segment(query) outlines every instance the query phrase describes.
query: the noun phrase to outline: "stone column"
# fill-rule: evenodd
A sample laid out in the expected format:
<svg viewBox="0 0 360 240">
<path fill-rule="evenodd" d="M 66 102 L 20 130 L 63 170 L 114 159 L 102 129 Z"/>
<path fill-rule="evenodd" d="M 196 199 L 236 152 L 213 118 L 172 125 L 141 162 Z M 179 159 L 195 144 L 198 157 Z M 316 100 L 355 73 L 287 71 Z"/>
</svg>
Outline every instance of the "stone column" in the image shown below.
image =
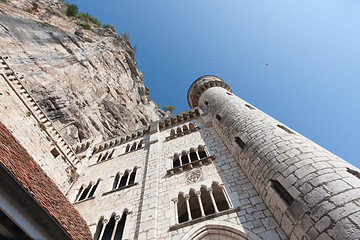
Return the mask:
<svg viewBox="0 0 360 240">
<path fill-rule="evenodd" d="M 218 213 L 219 212 L 214 198 L 213 193 L 213 189 L 211 188 L 207 188 L 208 191 L 210 195 L 212 203 L 214 207 L 215 211 L 215 213 Z"/>
<path fill-rule="evenodd" d="M 190 196 L 187 194 L 185 195 L 184 195 L 186 202 L 187 211 L 188 215 L 188 219 L 191 220 L 192 220 L 191 212 L 190 207 L 189 200 Z"/>
<path fill-rule="evenodd" d="M 196 191 L 195 193 L 197 197 L 199 204 L 201 212 L 201 215 L 204 216 L 205 216 L 205 214 L 203 206 L 201 199 L 201 191 Z"/>
<path fill-rule="evenodd" d="M 107 224 L 108 224 L 108 220 L 104 219 L 102 222 L 102 228 L 98 239 L 101 240 L 102 240 L 103 235 Z"/>
<path fill-rule="evenodd" d="M 118 224 L 121 218 L 118 214 L 114 219 L 115 219 L 115 223 L 111 237 L 111 240 L 115 240 L 114 239 L 116 232 Z"/>
<path fill-rule="evenodd" d="M 178 218 L 178 210 L 177 203 L 178 205 L 178 200 L 179 199 L 175 198 L 173 199 L 172 200 L 174 205 L 175 215 L 175 224 L 178 224 L 179 223 Z"/>
</svg>

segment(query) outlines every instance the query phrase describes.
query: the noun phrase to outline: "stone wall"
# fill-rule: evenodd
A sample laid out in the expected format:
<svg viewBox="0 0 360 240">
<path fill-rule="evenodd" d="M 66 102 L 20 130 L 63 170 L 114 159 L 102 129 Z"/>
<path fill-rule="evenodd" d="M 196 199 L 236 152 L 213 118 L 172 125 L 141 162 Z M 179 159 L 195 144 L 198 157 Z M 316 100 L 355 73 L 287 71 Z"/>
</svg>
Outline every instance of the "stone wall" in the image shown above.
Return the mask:
<svg viewBox="0 0 360 240">
<path fill-rule="evenodd" d="M 231 93 L 229 88 L 219 78 L 206 76 L 197 80 L 190 92 L 193 101 L 189 100 L 195 108 L 199 103 L 207 109 L 217 132 L 224 141 L 226 145 L 258 192 L 277 221 L 291 239 L 356 239 L 360 234 L 358 216 L 360 212 L 360 188 L 359 170 L 355 167 L 302 136 L 298 133 L 260 111 Z"/>
<path fill-rule="evenodd" d="M 15 137 L 39 165 L 57 185 L 64 194 L 68 189 L 74 176 L 73 175 L 74 173 L 70 164 L 61 154 L 55 157 L 51 152 L 52 150 L 58 151 L 54 143 L 50 139 L 37 120 L 33 116 L 29 110 L 20 99 L 6 81 L 2 75 L 0 75 L 0 93 L 1 99 L 0 103 L 1 119 L 2 123 L 10 130 Z"/>
<path fill-rule="evenodd" d="M 186 233 L 194 232 L 203 226 L 203 222 L 219 222 L 223 225 L 236 226 L 237 231 L 242 232 L 244 236 L 256 239 L 286 239 L 286 235 L 278 225 L 270 212 L 214 129 L 209 118 L 205 112 L 202 116 L 194 115 L 188 119 L 180 121 L 173 121 L 179 117 L 174 116 L 153 124 L 148 133 L 140 137 L 123 143 L 113 148 L 108 148 L 93 155 L 90 160 L 90 165 L 81 175 L 70 191 L 68 197 L 71 201 L 75 201 L 81 187 L 93 181 L 101 180 L 93 198 L 76 202 L 75 206 L 88 223 L 93 234 L 95 233 L 97 225 L 102 216 L 108 220 L 114 212 L 120 216 L 126 208 L 129 212 L 126 222 L 126 228 L 122 239 L 182 239 Z M 177 224 L 174 203 L 180 192 L 189 193 L 190 189 L 199 190 L 202 186 L 211 187 L 214 182 L 223 184 L 229 197 L 232 206 L 227 210 L 206 218 L 205 217 Z M 175 153 L 181 154 L 183 150 L 188 151 L 192 148 L 196 149 L 204 145 L 211 161 L 203 161 L 202 166 L 195 164 L 191 167 L 184 167 L 183 171 L 173 170 L 173 161 Z M 136 176 L 136 185 L 119 190 L 112 191 L 115 176 L 119 172 L 123 173 L 127 169 L 132 170 L 135 166 L 139 167 Z M 188 127 L 190 122 L 194 125 L 193 131 L 185 131 L 180 134 L 172 135 L 171 131 L 186 124 Z M 126 147 L 143 140 L 144 148 L 125 153 Z M 115 149 L 111 159 L 98 162 L 100 154 L 113 151 Z M 195 172 L 195 177 L 189 176 Z"/>
</svg>

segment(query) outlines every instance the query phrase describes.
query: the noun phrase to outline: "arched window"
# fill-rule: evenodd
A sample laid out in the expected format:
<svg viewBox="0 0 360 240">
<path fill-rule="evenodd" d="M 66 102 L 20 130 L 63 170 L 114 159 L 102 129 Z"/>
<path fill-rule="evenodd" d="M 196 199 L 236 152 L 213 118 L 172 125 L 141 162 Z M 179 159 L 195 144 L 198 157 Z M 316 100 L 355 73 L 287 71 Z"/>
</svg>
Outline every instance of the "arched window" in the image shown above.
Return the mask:
<svg viewBox="0 0 360 240">
<path fill-rule="evenodd" d="M 190 154 L 189 154 L 191 162 L 193 162 L 199 160 L 198 154 L 196 153 L 195 149 L 190 149 Z"/>
<path fill-rule="evenodd" d="M 137 168 L 135 167 L 130 175 L 128 183 L 128 185 L 133 184 L 135 181 L 135 179 Z"/>
<path fill-rule="evenodd" d="M 179 156 L 176 154 L 174 156 L 173 164 L 173 168 L 179 167 L 181 165 L 180 162 Z"/>
<path fill-rule="evenodd" d="M 183 132 L 187 131 L 188 129 L 187 125 L 185 123 L 183 126 Z"/>
<path fill-rule="evenodd" d="M 126 146 L 125 153 L 130 151 L 130 144 L 129 144 Z"/>
<path fill-rule="evenodd" d="M 175 130 L 173 129 L 171 129 L 170 134 L 170 136 L 175 136 Z"/>
<path fill-rule="evenodd" d="M 114 180 L 113 189 L 119 189 L 123 188 L 127 186 L 135 183 L 136 175 L 136 174 L 138 167 L 134 167 L 133 171 L 131 172 L 128 170 L 126 170 L 120 179 L 120 173 L 117 174 Z"/>
<path fill-rule="evenodd" d="M 221 187 L 219 187 L 219 185 L 215 183 L 212 184 L 213 194 L 214 198 L 219 212 L 220 211 L 221 211 L 229 209 L 228 201 L 227 200 Z"/>
<path fill-rule="evenodd" d="M 100 154 L 98 157 L 97 163 L 98 162 L 100 162 L 110 159 L 113 155 L 115 151 L 115 149 L 111 150 L 113 151 L 107 151 L 104 155 Z"/>
<path fill-rule="evenodd" d="M 176 173 L 181 173 L 185 170 L 188 169 L 192 169 L 197 166 L 201 167 L 203 164 L 207 164 L 211 163 L 214 158 L 213 156 L 209 156 L 208 152 L 207 151 L 203 145 L 199 145 L 198 148 L 190 148 L 190 151 L 186 151 L 184 150 L 180 153 L 182 154 L 175 153 L 172 162 L 172 169 L 167 170 L 167 175 L 172 175 Z"/>
<path fill-rule="evenodd" d="M 205 147 L 200 145 L 198 148 L 198 152 L 200 159 L 205 158 L 208 156 L 205 150 Z"/>
<path fill-rule="evenodd" d="M 137 149 L 140 149 L 142 146 L 142 140 L 141 140 L 138 145 Z"/>
<path fill-rule="evenodd" d="M 122 188 L 122 187 L 126 186 L 127 181 L 129 174 L 128 170 L 126 170 L 124 174 L 121 178 L 118 188 Z"/>
<path fill-rule="evenodd" d="M 189 162 L 189 158 L 187 154 L 185 156 L 185 154 L 181 157 L 181 161 L 182 165 L 188 164 Z"/>
<path fill-rule="evenodd" d="M 183 193 L 179 193 L 178 198 L 177 209 L 178 207 L 178 222 L 180 223 L 185 222 L 189 220 L 188 215 L 186 203 Z"/>
<path fill-rule="evenodd" d="M 178 127 L 176 131 L 177 135 L 178 134 L 182 132 L 181 127 Z"/>
<path fill-rule="evenodd" d="M 117 188 L 119 181 L 120 177 L 120 173 L 117 173 L 114 180 L 113 189 L 117 189 Z"/>
<path fill-rule="evenodd" d="M 77 201 L 80 201 L 93 197 L 96 190 L 99 184 L 100 180 L 99 178 L 98 181 L 95 183 L 91 182 L 85 189 L 84 186 L 81 187 L 79 191 Z"/>
<path fill-rule="evenodd" d="M 189 198 L 190 210 L 192 218 L 193 219 L 194 219 L 198 218 L 202 216 L 201 212 L 198 198 L 195 193 L 195 190 L 193 189 L 191 189 L 189 193 Z"/>
<path fill-rule="evenodd" d="M 207 215 L 215 213 L 215 209 L 212 203 L 210 194 L 206 187 L 207 186 L 202 186 L 200 191 L 201 193 L 201 201 L 203 205 L 205 215 Z"/>
<path fill-rule="evenodd" d="M 134 142 L 130 150 L 131 151 L 135 150 L 136 148 L 136 142 Z"/>
<path fill-rule="evenodd" d="M 94 235 L 94 240 L 120 240 L 123 238 L 123 234 L 125 226 L 127 214 L 127 210 L 125 210 L 122 214 L 121 216 L 117 215 L 114 213 L 111 217 L 109 221 L 103 219 L 105 218 L 101 217 L 98 223 L 97 229 Z"/>
<path fill-rule="evenodd" d="M 212 187 L 208 188 L 206 186 L 202 186 L 199 191 L 195 191 L 194 189 L 190 189 L 189 194 L 185 194 L 181 192 L 178 194 L 178 198 L 173 200 L 175 204 L 175 211 L 177 211 L 177 216 L 176 223 L 181 223 L 195 219 L 204 217 L 210 215 L 233 208 L 225 189 L 223 185 L 213 182 Z"/>
</svg>

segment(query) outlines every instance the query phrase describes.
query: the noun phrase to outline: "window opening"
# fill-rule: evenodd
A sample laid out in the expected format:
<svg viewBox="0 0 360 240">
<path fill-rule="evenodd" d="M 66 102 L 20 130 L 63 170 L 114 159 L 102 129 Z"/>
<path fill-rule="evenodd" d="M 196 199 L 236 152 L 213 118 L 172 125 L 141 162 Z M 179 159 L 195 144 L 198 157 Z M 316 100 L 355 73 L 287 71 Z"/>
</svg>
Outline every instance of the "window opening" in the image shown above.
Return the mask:
<svg viewBox="0 0 360 240">
<path fill-rule="evenodd" d="M 256 109 L 252 106 L 248 104 L 245 104 L 246 107 L 252 110 Z"/>
<path fill-rule="evenodd" d="M 240 148 L 241 149 L 245 147 L 245 143 L 238 137 L 235 137 L 235 141 Z"/>
<path fill-rule="evenodd" d="M 213 183 L 212 185 L 214 198 L 217 206 L 218 210 L 221 211 L 229 209 L 229 205 L 228 204 L 225 196 L 223 191 L 218 185 L 218 184 Z"/>
<path fill-rule="evenodd" d="M 275 190 L 278 195 L 283 201 L 284 202 L 289 206 L 294 202 L 294 199 L 290 194 L 281 184 L 281 183 L 275 180 L 271 180 L 271 187 Z"/>
<path fill-rule="evenodd" d="M 117 226 L 117 228 L 115 232 L 115 235 L 114 240 L 121 240 L 122 238 L 122 237 L 124 230 L 127 214 L 127 212 L 124 212 L 122 215 L 122 216 Z"/>
<path fill-rule="evenodd" d="M 184 165 L 190 162 L 189 161 L 188 155 L 183 155 L 181 158 L 182 165 Z"/>
<path fill-rule="evenodd" d="M 135 182 L 135 178 L 137 169 L 135 167 L 134 169 L 130 175 L 129 181 L 128 185 L 133 184 Z"/>
<path fill-rule="evenodd" d="M 197 155 L 196 152 L 191 152 L 190 154 L 190 158 L 191 162 L 193 162 L 197 160 L 199 160 Z"/>
<path fill-rule="evenodd" d="M 209 193 L 206 188 L 207 187 L 202 187 L 201 190 L 201 199 L 203 206 L 205 214 L 206 215 L 212 214 L 215 213 L 215 210 L 211 201 L 211 198 Z"/>
<path fill-rule="evenodd" d="M 178 197 L 178 219 L 179 223 L 185 222 L 189 220 L 187 210 L 186 202 L 184 197 L 183 194 L 179 194 Z"/>
<path fill-rule="evenodd" d="M 199 201 L 196 195 L 194 190 L 191 190 L 189 196 L 190 196 L 189 200 L 191 216 L 192 216 L 192 219 L 200 218 L 202 215 L 201 213 Z"/>
<path fill-rule="evenodd" d="M 175 168 L 180 166 L 180 159 L 177 157 L 173 162 L 173 167 Z"/>
<path fill-rule="evenodd" d="M 207 155 L 205 151 L 205 150 L 197 152 L 199 153 L 199 155 L 200 159 L 208 157 L 207 156 Z"/>
<path fill-rule="evenodd" d="M 128 175 L 128 171 L 125 171 L 124 175 L 121 177 L 120 183 L 118 188 L 120 188 L 126 186 L 126 184 L 128 177 L 129 173 Z"/>
<path fill-rule="evenodd" d="M 83 192 L 80 197 L 78 201 L 84 200 L 89 192 L 91 187 L 91 184 L 88 185 L 88 186 Z"/>
<path fill-rule="evenodd" d="M 282 125 L 277 125 L 277 127 L 281 128 L 281 129 L 290 134 L 295 134 L 295 133 L 286 127 Z"/>
<path fill-rule="evenodd" d="M 360 179 L 360 173 L 357 171 L 347 168 L 347 171 L 353 175 Z"/>
<path fill-rule="evenodd" d="M 54 158 L 55 158 L 60 155 L 59 151 L 55 148 L 54 148 L 50 151 Z"/>
<path fill-rule="evenodd" d="M 115 223 L 115 216 L 112 216 L 109 221 L 105 228 L 104 233 L 101 239 L 102 240 L 111 240 L 111 237 L 114 229 Z"/>
<path fill-rule="evenodd" d="M 99 182 L 99 180 L 92 188 L 88 197 L 89 198 L 91 198 L 94 194 L 98 186 Z"/>
<path fill-rule="evenodd" d="M 221 116 L 220 115 L 216 115 L 216 118 L 219 122 L 221 120 Z"/>
</svg>

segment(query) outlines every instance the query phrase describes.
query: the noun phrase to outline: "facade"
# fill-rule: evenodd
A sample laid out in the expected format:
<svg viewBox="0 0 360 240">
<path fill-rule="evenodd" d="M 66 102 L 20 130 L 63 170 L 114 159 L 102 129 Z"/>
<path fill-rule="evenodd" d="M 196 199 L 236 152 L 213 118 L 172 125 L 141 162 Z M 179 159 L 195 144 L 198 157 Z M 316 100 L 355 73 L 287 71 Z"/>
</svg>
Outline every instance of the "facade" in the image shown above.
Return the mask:
<svg viewBox="0 0 360 240">
<path fill-rule="evenodd" d="M 230 87 L 220 78 L 213 76 L 204 76 L 196 80 L 191 86 L 188 93 L 189 110 L 163 119 L 144 128 L 100 143 L 96 140 L 89 140 L 71 150 L 46 116 L 31 99 L 25 88 L 16 86 L 19 81 L 16 76 L 11 80 L 12 72 L 3 70 L 2 91 L 10 92 L 6 96 L 17 110 L 3 122 L 24 147 L 37 154 L 41 148 L 44 154 L 35 155 L 34 159 L 53 180 L 86 222 L 94 239 L 296 239 L 358 239 L 360 235 L 360 174 L 358 169 L 329 152 L 232 94 Z M 22 137 L 20 132 L 37 132 L 39 148 Z M 43 128 L 34 130 L 30 127 L 23 129 L 13 118 L 20 118 L 30 126 L 41 122 Z M 31 117 L 25 117 L 28 110 Z M 57 168 L 51 168 L 54 163 Z"/>
</svg>

